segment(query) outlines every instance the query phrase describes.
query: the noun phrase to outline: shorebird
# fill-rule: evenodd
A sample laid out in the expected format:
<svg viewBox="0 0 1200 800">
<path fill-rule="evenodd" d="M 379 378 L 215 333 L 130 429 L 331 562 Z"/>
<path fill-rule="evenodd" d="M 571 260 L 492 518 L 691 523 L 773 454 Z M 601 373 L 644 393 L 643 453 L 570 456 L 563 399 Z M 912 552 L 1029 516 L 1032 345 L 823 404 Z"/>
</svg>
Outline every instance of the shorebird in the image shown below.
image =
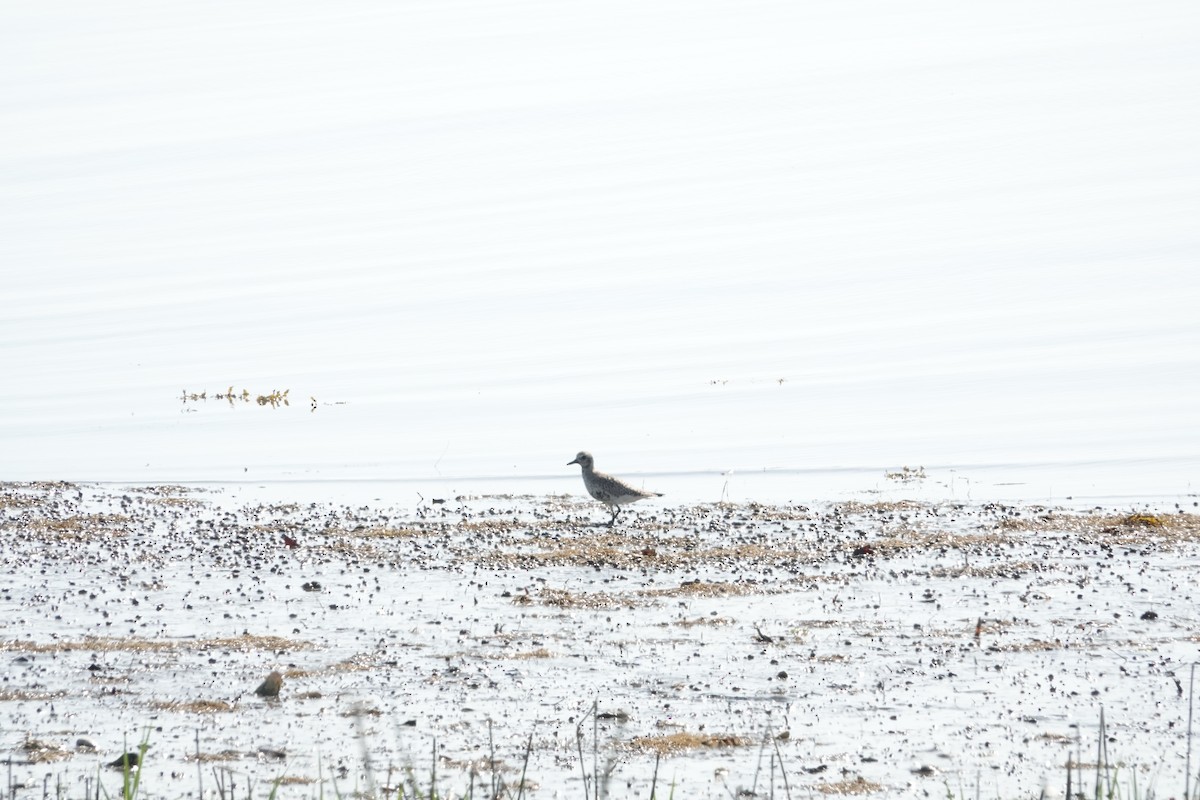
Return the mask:
<svg viewBox="0 0 1200 800">
<path fill-rule="evenodd" d="M 277 671 L 272 671 L 255 690 L 255 694 L 261 697 L 268 698 L 278 698 L 283 682 L 283 676 Z"/>
<path fill-rule="evenodd" d="M 585 451 L 580 451 L 568 465 L 577 464 L 581 466 L 583 481 L 588 492 L 592 497 L 608 506 L 612 514 L 609 527 L 614 524 L 620 511 L 620 506 L 651 497 L 660 497 L 663 493 L 649 492 L 636 488 L 617 478 L 595 470 L 593 456 Z"/>
</svg>

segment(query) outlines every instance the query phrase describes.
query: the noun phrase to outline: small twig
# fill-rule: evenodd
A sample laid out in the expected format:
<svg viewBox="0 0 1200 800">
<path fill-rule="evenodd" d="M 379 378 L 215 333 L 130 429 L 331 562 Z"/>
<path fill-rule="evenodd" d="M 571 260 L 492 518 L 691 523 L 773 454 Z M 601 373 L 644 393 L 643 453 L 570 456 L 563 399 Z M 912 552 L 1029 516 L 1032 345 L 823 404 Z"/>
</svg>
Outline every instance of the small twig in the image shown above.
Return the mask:
<svg viewBox="0 0 1200 800">
<path fill-rule="evenodd" d="M 1188 716 L 1186 759 L 1185 786 L 1184 796 L 1185 800 L 1191 800 L 1190 782 L 1191 772 L 1191 760 L 1192 746 L 1194 695 L 1194 683 L 1196 668 L 1196 664 L 1193 663 L 1190 670 Z"/>
<path fill-rule="evenodd" d="M 577 724 L 576 735 L 577 750 L 584 788 L 584 800 L 589 800 L 590 796 L 588 775 L 586 771 L 584 756 L 582 748 L 583 732 L 583 727 L 589 715 L 595 713 L 597 706 L 595 701 L 593 707 L 588 712 L 584 714 Z"/>
<path fill-rule="evenodd" d="M 593 786 L 594 800 L 599 800 L 599 783 L 598 750 L 598 700 L 594 700 L 592 709 L 593 727 Z"/>
<path fill-rule="evenodd" d="M 520 784 L 518 790 L 517 800 L 521 800 L 524 796 L 526 785 L 526 780 L 527 768 L 530 758 L 532 750 L 532 745 L 533 733 L 531 729 L 527 742 L 527 745 L 522 765 Z"/>
<path fill-rule="evenodd" d="M 779 766 L 785 790 L 786 797 L 790 800 L 790 787 L 782 755 L 779 748 L 778 739 L 774 737 L 772 737 L 775 753 L 779 760 Z"/>
<path fill-rule="evenodd" d="M 203 775 L 200 745 L 199 729 L 197 728 L 195 732 L 196 758 L 197 762 L 198 782 L 198 797 L 204 798 L 203 783 Z"/>
</svg>

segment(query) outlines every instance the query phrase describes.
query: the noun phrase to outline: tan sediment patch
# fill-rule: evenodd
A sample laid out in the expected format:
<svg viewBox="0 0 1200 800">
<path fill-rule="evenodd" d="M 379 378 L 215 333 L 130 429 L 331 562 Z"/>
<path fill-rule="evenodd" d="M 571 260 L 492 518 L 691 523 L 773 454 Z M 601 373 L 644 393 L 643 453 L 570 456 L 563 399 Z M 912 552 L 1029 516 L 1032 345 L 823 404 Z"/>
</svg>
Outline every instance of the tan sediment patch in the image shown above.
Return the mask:
<svg viewBox="0 0 1200 800">
<path fill-rule="evenodd" d="M 441 531 L 408 527 L 402 528 L 389 528 L 385 526 L 374 526 L 354 529 L 334 529 L 321 532 L 326 536 L 339 535 L 353 538 L 376 539 L 409 539 L 437 535 L 441 535 Z"/>
<path fill-rule="evenodd" d="M 1127 526 L 1137 526 L 1157 528 L 1164 528 L 1165 524 L 1162 519 L 1156 515 L 1135 513 L 1128 515 L 1120 520 L 1120 524 Z"/>
<path fill-rule="evenodd" d="M 744 519 L 759 522 L 803 522 L 814 521 L 820 518 L 807 507 L 795 505 L 772 505 L 755 502 L 750 502 L 743 505 L 728 503 L 706 504 L 693 507 L 692 511 L 703 514 L 722 513 L 732 520 Z"/>
<path fill-rule="evenodd" d="M 1114 544 L 1138 544 L 1150 542 L 1158 542 L 1168 544 L 1200 543 L 1200 515 L 1194 514 L 1132 514 L 1118 518 L 1099 518 L 1098 541 Z"/>
<path fill-rule="evenodd" d="M 775 591 L 754 583 L 703 582 L 697 580 L 683 582 L 679 586 L 661 589 L 644 589 L 636 592 L 639 596 L 648 597 L 704 597 L 709 598 L 718 597 L 741 596 L 753 594 L 763 594 Z"/>
<path fill-rule="evenodd" d="M 338 713 L 342 718 L 370 717 L 379 717 L 383 716 L 383 711 L 374 706 L 359 705 L 351 709 Z"/>
<path fill-rule="evenodd" d="M 150 705 L 155 709 L 165 711 L 202 714 L 212 714 L 232 712 L 236 709 L 235 705 L 226 701 L 214 700 L 195 700 L 191 701 L 155 701 Z"/>
<path fill-rule="evenodd" d="M 343 557 L 380 561 L 387 560 L 389 553 L 381 544 L 387 540 L 377 538 L 373 539 L 359 540 L 348 538 L 336 538 L 331 541 L 322 542 L 319 547 L 321 553 Z"/>
<path fill-rule="evenodd" d="M 294 776 L 284 776 L 277 779 L 277 783 L 282 786 L 285 785 L 289 786 L 294 785 L 309 785 L 316 783 L 316 779 L 308 777 Z"/>
<path fill-rule="evenodd" d="M 197 509 L 202 508 L 207 504 L 206 501 L 188 497 L 162 496 L 145 498 L 146 504 L 156 505 L 165 507 L 185 509 Z"/>
<path fill-rule="evenodd" d="M 860 776 L 833 783 L 820 783 L 813 787 L 821 794 L 847 796 L 867 794 L 882 791 L 884 787 L 880 784 L 865 779 Z"/>
<path fill-rule="evenodd" d="M 906 465 L 897 470 L 891 471 L 887 471 L 883 474 L 885 479 L 899 482 L 907 484 L 914 483 L 918 483 L 926 479 L 927 475 L 923 467 L 919 466 L 914 468 Z"/>
<path fill-rule="evenodd" d="M 124 526 L 130 523 L 130 517 L 117 514 L 84 514 L 65 518 L 34 518 L 18 526 L 46 541 L 83 540 L 93 536 L 104 537 L 125 535 Z"/>
<path fill-rule="evenodd" d="M 511 517 L 493 517 L 495 518 L 463 520 L 454 526 L 458 531 L 465 533 L 490 534 L 524 532 L 554 528 L 561 526 L 563 521 L 555 519 L 534 519 Z"/>
<path fill-rule="evenodd" d="M 37 653 L 56 653 L 81 651 L 104 652 L 174 652 L 178 651 L 222 649 L 244 651 L 261 650 L 284 651 L 306 650 L 315 647 L 311 642 L 271 636 L 242 635 L 242 636 L 199 640 L 148 639 L 104 637 L 85 637 L 81 639 L 52 642 L 33 642 L 18 640 L 0 641 L 0 650 Z"/>
<path fill-rule="evenodd" d="M 27 737 L 22 744 L 21 747 L 30 763 L 43 763 L 63 760 L 71 757 L 72 753 L 57 746 Z"/>
<path fill-rule="evenodd" d="M 682 551 L 676 554 L 672 554 L 666 563 L 680 567 L 688 567 L 700 564 L 723 563 L 777 563 L 783 561 L 811 561 L 823 558 L 807 547 L 802 549 L 769 542 L 736 544 L 691 551 Z"/>
<path fill-rule="evenodd" d="M 43 690 L 8 689 L 0 689 L 0 702 L 41 701 L 56 699 L 67 696 L 67 692 L 60 690 L 53 691 Z"/>
<path fill-rule="evenodd" d="M 529 660 L 554 658 L 553 654 L 547 649 L 543 647 L 532 650 L 510 653 L 501 652 L 492 654 L 492 658 L 504 660 Z"/>
<path fill-rule="evenodd" d="M 1078 514 L 1049 511 L 1030 516 L 1006 519 L 996 524 L 999 529 L 1032 532 L 1074 534 L 1085 543 L 1118 544 L 1163 543 L 1176 544 L 1200 542 L 1200 515 L 1189 513 L 1158 514 L 1152 513 L 1134 513 L 1123 515 L 1091 514 Z"/>
<path fill-rule="evenodd" d="M 1031 572 L 1037 572 L 1045 569 L 1045 565 L 1027 561 L 1016 561 L 981 565 L 967 565 L 959 567 L 939 567 L 929 570 L 929 576 L 941 578 L 947 577 L 956 578 L 960 577 L 979 578 L 1016 578 Z"/>
<path fill-rule="evenodd" d="M 827 655 L 811 655 L 808 660 L 814 663 L 828 664 L 835 663 L 847 663 L 851 661 L 851 657 L 841 654 L 831 654 Z"/>
<path fill-rule="evenodd" d="M 699 618 L 678 620 L 669 624 L 679 627 L 690 628 L 700 626 L 720 626 L 732 624 L 732 620 L 725 617 L 697 617 Z M 668 623 L 661 623 L 665 626 Z"/>
<path fill-rule="evenodd" d="M 877 552 L 890 553 L 911 550 L 924 551 L 928 550 L 951 549 L 965 550 L 1013 544 L 1014 536 L 996 531 L 980 533 L 961 533 L 945 531 L 920 531 L 910 530 L 892 531 L 889 536 L 869 542 L 869 546 Z M 848 542 L 845 547 L 852 550 L 860 545 Z"/>
<path fill-rule="evenodd" d="M 14 482 L 4 482 L 0 483 L 0 490 L 8 491 L 15 490 L 32 490 L 45 492 L 71 490 L 75 490 L 77 488 L 76 484 L 65 481 L 16 481 Z"/>
<path fill-rule="evenodd" d="M 189 509 L 201 508 L 207 505 L 207 501 L 190 495 L 206 493 L 210 490 L 197 487 L 165 484 L 130 488 L 128 493 L 139 495 L 141 500 L 147 504 L 174 508 Z"/>
<path fill-rule="evenodd" d="M 1063 512 L 1058 513 L 1044 508 L 1025 508 L 1013 512 L 1017 516 L 1007 516 L 994 523 L 995 528 L 1005 531 L 1039 531 L 1052 530 L 1066 524 L 1074 525 L 1076 520 L 1081 519 L 1080 515 Z"/>
<path fill-rule="evenodd" d="M 652 568 L 684 570 L 711 564 L 776 564 L 795 561 L 814 562 L 828 558 L 807 546 L 800 548 L 775 542 L 745 542 L 700 549 L 693 548 L 693 540 L 686 537 L 647 538 L 644 530 L 640 529 L 630 534 L 618 533 L 600 534 L 551 542 L 538 541 L 539 550 L 520 552 L 498 552 L 494 550 L 463 555 L 483 567 L 531 569 L 548 566 L 579 566 L 624 569 Z"/>
<path fill-rule="evenodd" d="M 334 664 L 329 668 L 328 672 L 339 673 L 343 673 L 364 672 L 380 668 L 380 661 L 378 655 L 364 654 L 358 654 Z"/>
<path fill-rule="evenodd" d="M 226 750 L 214 753 L 206 753 L 202 752 L 197 755 L 194 752 L 183 755 L 184 761 L 194 762 L 198 761 L 202 763 L 223 762 L 241 760 L 245 754 L 235 750 Z"/>
<path fill-rule="evenodd" d="M 202 487 L 192 486 L 188 486 L 177 484 L 156 484 L 130 488 L 129 492 L 133 493 L 166 496 L 179 496 L 193 494 L 209 493 L 210 490 Z"/>
<path fill-rule="evenodd" d="M 307 532 L 298 524 L 288 520 L 277 520 L 273 521 L 255 523 L 243 526 L 238 529 L 244 537 L 253 540 L 261 537 L 263 538 L 272 537 L 277 534 L 303 534 Z M 342 530 L 337 533 L 344 533 Z"/>
<path fill-rule="evenodd" d="M 540 603 L 547 606 L 566 609 L 582 609 L 635 608 L 638 604 L 631 599 L 607 593 L 572 592 L 561 589 L 544 588 L 535 595 L 519 595 L 514 598 L 514 603 L 525 604 L 535 598 Z M 525 600 L 521 598 L 530 598 Z"/>
<path fill-rule="evenodd" d="M 745 747 L 753 743 L 750 739 L 732 734 L 702 734 L 683 732 L 662 735 L 635 737 L 626 744 L 629 749 L 666 755 L 671 755 L 698 749 Z"/>
<path fill-rule="evenodd" d="M 833 511 L 842 515 L 892 513 L 892 512 L 921 510 L 930 507 L 925 503 L 908 500 L 878 501 L 871 502 L 851 500 L 839 503 L 833 507 Z"/>
<path fill-rule="evenodd" d="M 201 640 L 197 640 L 195 644 L 190 646 L 202 649 L 226 649 L 244 651 L 262 650 L 283 651 L 283 652 L 312 649 L 316 646 L 308 641 L 268 635 L 248 635 Z M 189 644 L 186 640 L 182 640 L 178 643 L 182 649 L 189 649 Z"/>
<path fill-rule="evenodd" d="M 383 668 L 387 659 L 381 654 L 359 653 L 337 662 L 314 669 L 290 668 L 281 671 L 283 678 L 290 681 L 340 674 L 363 672 Z M 306 694 L 319 696 L 319 693 L 307 692 Z M 421 647 L 414 644 L 412 647 Z"/>
<path fill-rule="evenodd" d="M 459 759 L 442 756 L 440 762 L 444 767 L 468 773 L 472 772 L 481 775 L 486 775 L 494 773 L 504 773 L 515 774 L 520 771 L 515 767 L 506 764 L 503 760 L 484 757 L 473 759 Z M 400 797 L 405 797 L 402 792 Z"/>
<path fill-rule="evenodd" d="M 500 552 L 490 552 L 480 553 L 479 565 L 491 568 L 504 568 L 554 566 L 606 566 L 626 568 L 644 563 L 647 557 L 641 554 L 642 547 L 629 544 L 607 543 L 597 539 L 570 541 L 551 545 L 549 549 L 524 553 Z"/>
<path fill-rule="evenodd" d="M 22 509 L 40 505 L 42 501 L 41 498 L 33 497 L 28 495 L 4 492 L 0 496 L 0 509 L 8 508 L 15 509 Z"/>
<path fill-rule="evenodd" d="M 1053 642 L 1037 639 L 1025 642 L 994 644 L 988 646 L 988 650 L 1003 652 L 1044 652 L 1066 649 L 1070 646 L 1059 639 Z"/>
</svg>

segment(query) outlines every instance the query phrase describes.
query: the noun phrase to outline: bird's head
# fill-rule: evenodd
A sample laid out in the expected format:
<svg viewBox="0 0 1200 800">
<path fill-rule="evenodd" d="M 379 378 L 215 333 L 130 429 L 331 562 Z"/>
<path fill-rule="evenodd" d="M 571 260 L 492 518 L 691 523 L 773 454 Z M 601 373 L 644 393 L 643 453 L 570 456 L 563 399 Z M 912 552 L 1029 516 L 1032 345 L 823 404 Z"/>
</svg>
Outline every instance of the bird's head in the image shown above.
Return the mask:
<svg viewBox="0 0 1200 800">
<path fill-rule="evenodd" d="M 568 465 L 574 464 L 578 464 L 585 469 L 592 469 L 594 462 L 592 455 L 585 451 L 580 451 L 576 456 L 574 460 L 568 463 Z"/>
</svg>

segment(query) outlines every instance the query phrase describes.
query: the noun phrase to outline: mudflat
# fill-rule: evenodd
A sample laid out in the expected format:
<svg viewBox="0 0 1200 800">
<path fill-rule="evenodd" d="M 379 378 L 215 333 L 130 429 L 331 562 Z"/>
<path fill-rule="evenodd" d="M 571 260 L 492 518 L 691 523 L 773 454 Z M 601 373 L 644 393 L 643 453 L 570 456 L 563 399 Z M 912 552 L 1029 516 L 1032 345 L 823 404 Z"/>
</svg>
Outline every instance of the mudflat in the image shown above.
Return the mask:
<svg viewBox="0 0 1200 800">
<path fill-rule="evenodd" d="M 1029 797 L 1066 792 L 1068 781 L 1117 780 L 1172 793 L 1184 790 L 1192 668 L 1200 635 L 1195 565 L 1200 554 L 1200 519 L 1191 508 L 1120 508 L 903 500 L 793 504 L 668 504 L 631 508 L 611 530 L 595 504 L 574 496 L 488 495 L 432 497 L 407 505 L 304 495 L 285 502 L 208 485 L 0 484 L 0 656 L 7 666 L 0 686 L 1 744 L 15 786 L 56 788 L 66 798 L 121 791 L 123 752 L 140 753 L 140 791 L 147 797 L 388 796 L 532 796 L 694 797 L 839 795 Z"/>
</svg>

